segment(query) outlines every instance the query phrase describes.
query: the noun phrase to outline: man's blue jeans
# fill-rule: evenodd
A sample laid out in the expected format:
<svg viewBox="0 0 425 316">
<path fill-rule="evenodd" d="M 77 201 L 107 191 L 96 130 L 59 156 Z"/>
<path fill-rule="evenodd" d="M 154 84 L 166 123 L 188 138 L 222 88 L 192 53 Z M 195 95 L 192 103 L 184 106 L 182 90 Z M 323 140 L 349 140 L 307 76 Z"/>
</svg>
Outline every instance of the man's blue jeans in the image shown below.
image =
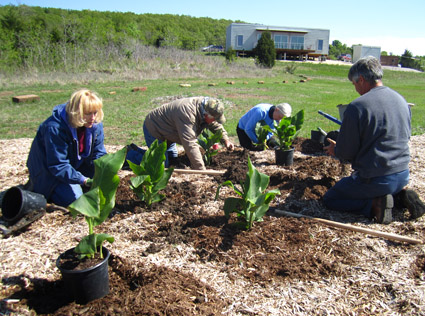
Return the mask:
<svg viewBox="0 0 425 316">
<path fill-rule="evenodd" d="M 166 156 L 165 165 L 165 167 L 169 167 L 169 158 L 174 158 L 178 157 L 178 153 L 176 144 L 174 143 L 172 143 L 167 149 L 165 156 Z M 146 143 L 149 148 L 153 142 L 154 142 L 156 138 L 153 137 L 149 132 L 144 123 L 143 126 L 143 130 Z M 161 143 L 164 141 L 158 140 L 159 143 Z"/>
<path fill-rule="evenodd" d="M 401 191 L 407 184 L 409 180 L 409 171 L 408 169 L 401 172 L 389 175 L 365 179 L 360 177 L 355 171 L 351 176 L 343 178 L 330 188 L 323 198 L 324 203 L 327 208 L 338 211 L 349 211 L 359 213 L 369 218 L 371 217 L 371 209 L 372 201 L 374 198 L 390 194 L 394 195 Z"/>
</svg>

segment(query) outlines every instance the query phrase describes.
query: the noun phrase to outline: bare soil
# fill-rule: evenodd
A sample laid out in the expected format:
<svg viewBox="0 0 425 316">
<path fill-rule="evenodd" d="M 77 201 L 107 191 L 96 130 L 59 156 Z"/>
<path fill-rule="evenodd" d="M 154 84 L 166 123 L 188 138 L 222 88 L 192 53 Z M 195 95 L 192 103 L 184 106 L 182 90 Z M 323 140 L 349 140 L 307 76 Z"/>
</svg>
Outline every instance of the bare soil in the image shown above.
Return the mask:
<svg viewBox="0 0 425 316">
<path fill-rule="evenodd" d="M 54 262 L 59 253 L 73 247 L 86 231 L 84 220 L 59 211 L 49 212 L 25 229 L 10 237 L 0 240 L 0 300 L 0 313 L 6 315 L 371 315 L 399 315 L 406 314 L 425 315 L 425 249 L 423 244 L 417 245 L 387 240 L 352 231 L 329 227 L 310 218 L 283 217 L 277 210 L 283 210 L 419 239 L 425 240 L 425 218 L 410 220 L 407 210 L 394 208 L 394 222 L 388 225 L 377 224 L 359 215 L 329 211 L 324 208 L 321 200 L 325 192 L 338 180 L 351 172 L 350 166 L 323 154 L 321 145 L 311 140 L 301 138 L 297 140 L 293 166 L 275 166 L 273 151 L 248 152 L 238 147 L 232 152 L 222 151 L 213 159 L 212 169 L 226 171 L 223 176 L 192 175 L 174 173 L 166 189 L 166 199 L 149 208 L 134 195 L 128 185 L 131 175 L 130 171 L 120 171 L 121 182 L 117 192 L 116 205 L 110 217 L 96 230 L 115 236 L 116 242 L 104 245 L 112 252 L 109 264 L 110 280 L 110 293 L 104 298 L 82 305 L 75 303 L 68 295 Z M 237 220 L 234 215 L 227 221 L 223 211 L 224 198 L 235 195 L 230 188 L 222 187 L 219 200 L 214 199 L 218 185 L 229 179 L 236 185 L 245 179 L 248 155 L 257 169 L 270 176 L 269 189 L 278 189 L 281 193 L 272 203 L 268 213 L 248 231 L 238 229 L 232 224 Z M 423 197 L 424 183 L 421 158 L 425 136 L 412 137 L 411 187 Z M 3 189 L 23 182 L 27 174 L 22 166 L 8 171 L 15 179 L 9 182 L 0 173 Z M 178 161 L 180 166 L 190 164 L 183 154 Z M 118 149 L 110 146 L 109 151 Z"/>
</svg>

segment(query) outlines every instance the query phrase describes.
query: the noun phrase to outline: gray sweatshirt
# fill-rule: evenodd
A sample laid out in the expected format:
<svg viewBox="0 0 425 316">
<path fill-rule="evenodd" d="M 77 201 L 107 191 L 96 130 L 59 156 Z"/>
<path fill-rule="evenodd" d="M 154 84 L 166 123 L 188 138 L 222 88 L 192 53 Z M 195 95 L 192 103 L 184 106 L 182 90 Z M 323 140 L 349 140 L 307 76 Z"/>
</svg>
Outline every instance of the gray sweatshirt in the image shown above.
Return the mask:
<svg viewBox="0 0 425 316">
<path fill-rule="evenodd" d="M 336 144 L 335 151 L 336 158 L 347 160 L 351 163 L 354 170 L 358 171 L 361 177 L 368 178 L 392 174 L 408 169 L 410 155 L 408 142 L 411 134 L 411 111 L 405 99 L 395 91 L 385 86 L 378 86 L 351 102 L 346 109 Z"/>
</svg>

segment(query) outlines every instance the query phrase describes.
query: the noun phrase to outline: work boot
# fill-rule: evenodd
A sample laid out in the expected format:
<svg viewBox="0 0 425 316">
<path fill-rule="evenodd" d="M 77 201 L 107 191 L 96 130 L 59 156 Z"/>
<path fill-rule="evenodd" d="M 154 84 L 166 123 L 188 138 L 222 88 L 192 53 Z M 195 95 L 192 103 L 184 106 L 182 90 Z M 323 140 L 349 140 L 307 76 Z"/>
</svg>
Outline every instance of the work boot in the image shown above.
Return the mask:
<svg viewBox="0 0 425 316">
<path fill-rule="evenodd" d="M 398 194 L 400 194 L 401 200 L 404 207 L 407 208 L 410 214 L 412 219 L 415 219 L 420 217 L 425 214 L 425 205 L 421 200 L 417 193 L 415 191 L 408 189 L 404 189 Z"/>
<path fill-rule="evenodd" d="M 394 206 L 394 202 L 393 197 L 391 194 L 387 194 L 387 195 L 379 197 L 373 199 L 372 204 L 371 215 L 372 213 L 372 218 L 376 223 L 387 224 L 391 223 L 392 219 L 392 209 Z"/>
</svg>

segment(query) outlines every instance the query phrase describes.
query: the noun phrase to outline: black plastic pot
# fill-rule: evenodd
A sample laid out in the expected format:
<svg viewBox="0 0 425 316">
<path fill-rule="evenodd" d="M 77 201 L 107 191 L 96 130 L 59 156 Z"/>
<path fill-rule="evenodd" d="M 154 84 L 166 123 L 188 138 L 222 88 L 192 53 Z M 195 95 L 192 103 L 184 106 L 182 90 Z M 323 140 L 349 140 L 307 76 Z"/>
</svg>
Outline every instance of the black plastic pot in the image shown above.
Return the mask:
<svg viewBox="0 0 425 316">
<path fill-rule="evenodd" d="M 311 139 L 318 142 L 319 143 L 324 143 L 325 137 L 325 135 L 319 131 L 317 130 L 311 130 Z"/>
<path fill-rule="evenodd" d="M 61 258 L 72 255 L 74 248 L 72 248 L 61 254 L 56 261 L 56 265 L 62 274 L 62 278 L 69 293 L 78 304 L 85 304 L 96 299 L 106 296 L 109 292 L 109 285 L 108 262 L 110 252 L 103 246 L 102 250 L 104 258 L 102 262 L 92 267 L 82 270 L 74 270 L 65 268 L 60 265 Z"/>
<path fill-rule="evenodd" d="M 45 209 L 47 204 L 45 197 L 41 194 L 36 193 L 29 191 L 24 190 L 17 186 L 9 188 L 3 197 L 2 202 L 2 214 L 5 220 L 9 222 L 14 222 L 18 220 L 24 216 L 32 211 L 36 210 Z"/>
<path fill-rule="evenodd" d="M 292 148 L 288 150 L 283 150 L 277 149 L 275 150 L 275 154 L 276 164 L 279 165 L 289 166 L 293 164 L 293 162 L 294 148 Z"/>
</svg>

